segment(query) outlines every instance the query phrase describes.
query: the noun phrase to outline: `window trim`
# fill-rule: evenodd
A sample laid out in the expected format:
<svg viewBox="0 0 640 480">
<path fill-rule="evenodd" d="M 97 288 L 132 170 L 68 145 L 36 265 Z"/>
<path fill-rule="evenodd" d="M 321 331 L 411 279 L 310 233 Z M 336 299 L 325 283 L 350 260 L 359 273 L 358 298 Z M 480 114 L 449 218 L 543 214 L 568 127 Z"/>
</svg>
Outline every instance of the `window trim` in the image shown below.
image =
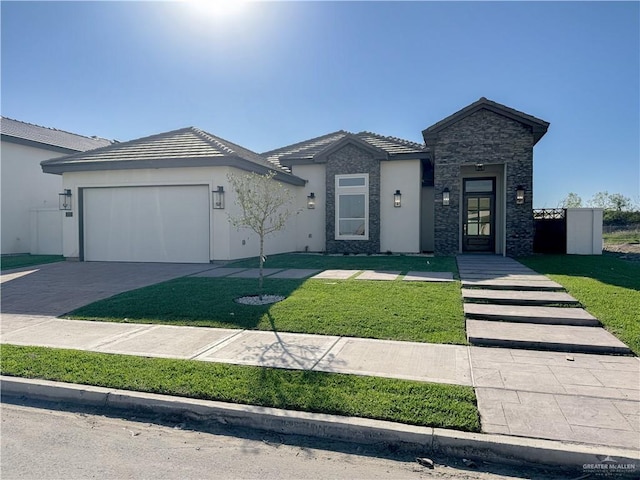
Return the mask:
<svg viewBox="0 0 640 480">
<path fill-rule="evenodd" d="M 360 173 L 358 174 L 347 174 L 335 175 L 335 219 L 334 232 L 335 240 L 352 240 L 369 241 L 369 173 Z M 364 204 L 365 208 L 364 215 L 364 235 L 340 235 L 339 225 L 340 219 L 340 195 L 358 195 L 360 194 L 364 195 Z M 364 185 L 356 186 L 340 186 L 340 180 L 345 178 L 364 178 Z"/>
</svg>

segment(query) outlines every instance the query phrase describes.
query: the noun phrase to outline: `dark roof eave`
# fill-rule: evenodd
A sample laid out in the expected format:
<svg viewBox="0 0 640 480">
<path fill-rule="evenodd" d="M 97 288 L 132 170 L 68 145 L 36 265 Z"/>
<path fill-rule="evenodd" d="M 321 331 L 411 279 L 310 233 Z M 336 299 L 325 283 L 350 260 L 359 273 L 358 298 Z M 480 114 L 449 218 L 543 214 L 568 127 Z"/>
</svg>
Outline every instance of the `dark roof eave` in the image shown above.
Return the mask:
<svg viewBox="0 0 640 480">
<path fill-rule="evenodd" d="M 82 162 L 74 163 L 57 163 L 50 161 L 41 161 L 41 166 L 44 173 L 59 174 L 70 172 L 147 169 L 197 167 L 204 167 L 219 166 L 234 167 L 242 170 L 264 174 L 271 171 L 276 172 L 275 179 L 296 186 L 305 186 L 306 181 L 294 175 L 279 171 L 236 156 L 221 156 L 215 157 L 169 158 L 165 159 Z"/>
<path fill-rule="evenodd" d="M 68 148 L 41 142 L 21 138 L 5 134 L 1 134 L 1 139 L 8 142 L 36 148 L 48 150 L 53 152 L 69 154 L 80 152 L 82 150 L 72 149 Z"/>
<path fill-rule="evenodd" d="M 390 154 L 387 160 L 391 161 L 396 160 L 414 160 L 431 159 L 431 151 L 421 151 L 423 152 L 400 153 L 394 154 Z"/>
</svg>

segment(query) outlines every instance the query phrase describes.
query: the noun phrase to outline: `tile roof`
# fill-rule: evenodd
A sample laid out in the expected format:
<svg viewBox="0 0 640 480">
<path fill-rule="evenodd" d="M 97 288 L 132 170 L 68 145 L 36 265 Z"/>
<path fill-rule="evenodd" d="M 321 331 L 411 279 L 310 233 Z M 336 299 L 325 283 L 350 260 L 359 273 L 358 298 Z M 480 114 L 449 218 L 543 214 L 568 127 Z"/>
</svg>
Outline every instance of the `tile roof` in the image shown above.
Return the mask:
<svg viewBox="0 0 640 480">
<path fill-rule="evenodd" d="M 62 173 L 68 171 L 177 167 L 204 166 L 234 166 L 244 169 L 263 173 L 269 170 L 277 170 L 280 179 L 296 184 L 304 181 L 283 170 L 277 169 L 263 157 L 250 150 L 194 127 L 188 127 L 121 143 L 117 143 L 91 151 L 77 153 L 41 162 L 43 170 L 48 173 Z"/>
<path fill-rule="evenodd" d="M 390 156 L 401 154 L 406 154 L 425 153 L 425 145 L 394 137 L 385 136 L 365 131 L 355 134 L 342 130 L 335 132 L 277 149 L 262 153 L 267 160 L 277 166 L 282 167 L 282 162 L 311 160 L 318 154 L 348 136 L 356 137 L 366 143 Z"/>
<path fill-rule="evenodd" d="M 24 122 L 5 117 L 0 117 L 0 131 L 3 137 L 9 140 L 12 139 L 35 143 L 67 150 L 72 151 L 84 151 L 106 146 L 112 143 L 110 140 L 97 137 L 88 137 L 52 128 L 45 127 Z"/>
</svg>

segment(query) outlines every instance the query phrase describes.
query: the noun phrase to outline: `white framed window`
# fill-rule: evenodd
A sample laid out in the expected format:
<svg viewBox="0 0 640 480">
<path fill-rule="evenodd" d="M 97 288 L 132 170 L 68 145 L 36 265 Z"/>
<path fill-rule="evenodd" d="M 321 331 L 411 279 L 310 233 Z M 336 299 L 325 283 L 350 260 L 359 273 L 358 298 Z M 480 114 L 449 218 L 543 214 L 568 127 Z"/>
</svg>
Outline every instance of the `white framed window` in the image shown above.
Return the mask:
<svg viewBox="0 0 640 480">
<path fill-rule="evenodd" d="M 369 240 L 369 174 L 346 174 L 344 175 L 336 175 L 335 180 L 335 240 Z"/>
</svg>

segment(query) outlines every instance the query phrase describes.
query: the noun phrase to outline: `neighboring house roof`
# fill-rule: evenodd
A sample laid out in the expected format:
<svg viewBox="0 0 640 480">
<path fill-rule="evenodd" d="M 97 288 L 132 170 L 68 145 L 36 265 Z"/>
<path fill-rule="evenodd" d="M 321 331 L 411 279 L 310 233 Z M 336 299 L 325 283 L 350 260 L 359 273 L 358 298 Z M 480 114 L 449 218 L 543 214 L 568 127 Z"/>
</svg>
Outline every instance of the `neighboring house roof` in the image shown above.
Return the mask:
<svg viewBox="0 0 640 480">
<path fill-rule="evenodd" d="M 437 133 L 468 116 L 480 110 L 485 109 L 519 122 L 532 128 L 534 139 L 534 145 L 538 142 L 547 131 L 550 123 L 530 115 L 482 97 L 479 100 L 467 106 L 455 113 L 429 127 L 422 132 L 425 143 L 428 146 L 431 140 Z"/>
<path fill-rule="evenodd" d="M 351 139 L 356 143 L 361 143 L 374 150 L 383 158 L 389 160 L 396 158 L 415 158 L 429 156 L 424 145 L 395 137 L 385 136 L 365 131 L 355 134 L 342 130 L 277 149 L 262 153 L 268 161 L 280 167 L 298 164 L 321 162 L 328 151 L 333 151 L 335 147 Z"/>
<path fill-rule="evenodd" d="M 295 185 L 304 185 L 305 181 L 281 169 L 276 168 L 261 156 L 245 148 L 194 127 L 188 127 L 126 142 L 114 144 L 91 151 L 73 154 L 40 162 L 45 173 L 61 174 L 65 172 L 154 168 L 168 168 L 214 166 L 230 166 L 259 173 L 275 171 L 277 179 Z"/>
<path fill-rule="evenodd" d="M 113 142 L 105 138 L 94 137 L 88 137 L 52 128 L 45 127 L 24 122 L 5 117 L 0 117 L 0 131 L 2 140 L 64 153 L 76 152 L 89 150 L 109 145 Z"/>
</svg>

